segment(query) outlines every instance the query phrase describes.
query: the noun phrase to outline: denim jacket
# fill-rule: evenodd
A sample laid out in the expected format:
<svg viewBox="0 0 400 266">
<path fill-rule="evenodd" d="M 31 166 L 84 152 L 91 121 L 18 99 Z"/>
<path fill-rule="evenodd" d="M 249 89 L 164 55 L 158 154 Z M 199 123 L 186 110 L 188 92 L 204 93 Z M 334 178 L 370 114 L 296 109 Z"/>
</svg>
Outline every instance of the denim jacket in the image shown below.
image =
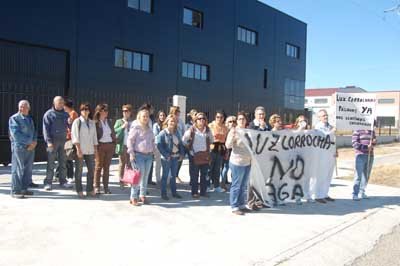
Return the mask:
<svg viewBox="0 0 400 266">
<path fill-rule="evenodd" d="M 37 141 L 37 131 L 35 127 L 33 119 L 30 115 L 25 116 L 20 113 L 16 113 L 9 118 L 9 129 L 10 139 L 13 146 L 18 147 L 25 147 L 35 141 Z"/>
<path fill-rule="evenodd" d="M 161 156 L 163 159 L 167 159 L 172 155 L 173 145 L 173 135 L 169 133 L 168 129 L 164 129 L 157 135 L 156 139 L 156 143 L 157 147 L 160 152 Z M 184 147 L 182 141 L 180 134 L 177 130 L 175 134 L 179 141 L 178 154 L 183 157 L 185 153 Z"/>
</svg>

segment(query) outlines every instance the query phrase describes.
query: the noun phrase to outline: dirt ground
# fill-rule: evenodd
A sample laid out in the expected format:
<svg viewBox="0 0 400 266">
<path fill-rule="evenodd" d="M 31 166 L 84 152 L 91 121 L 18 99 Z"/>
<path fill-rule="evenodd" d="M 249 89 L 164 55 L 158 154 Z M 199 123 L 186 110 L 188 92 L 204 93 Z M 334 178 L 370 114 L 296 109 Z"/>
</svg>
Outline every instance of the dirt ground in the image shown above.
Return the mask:
<svg viewBox="0 0 400 266">
<path fill-rule="evenodd" d="M 400 160 L 394 160 L 392 164 L 378 165 L 374 165 L 371 175 L 369 183 L 390 186 L 396 187 L 400 187 Z M 396 152 L 400 152 L 400 143 L 394 143 L 390 144 L 384 144 L 376 146 L 375 151 L 375 156 L 379 156 L 386 155 Z M 338 150 L 339 156 L 339 160 L 349 160 L 354 159 L 354 152 L 352 148 L 342 148 Z M 342 179 L 353 180 L 353 176 L 347 176 Z"/>
<path fill-rule="evenodd" d="M 400 143 L 396 142 L 397 143 L 385 144 L 377 145 L 375 148 L 374 152 L 375 156 L 383 155 L 388 154 L 395 152 L 400 152 Z M 340 148 L 339 150 L 338 148 L 339 159 L 342 160 L 349 160 L 354 159 L 354 149 L 352 148 Z"/>
</svg>

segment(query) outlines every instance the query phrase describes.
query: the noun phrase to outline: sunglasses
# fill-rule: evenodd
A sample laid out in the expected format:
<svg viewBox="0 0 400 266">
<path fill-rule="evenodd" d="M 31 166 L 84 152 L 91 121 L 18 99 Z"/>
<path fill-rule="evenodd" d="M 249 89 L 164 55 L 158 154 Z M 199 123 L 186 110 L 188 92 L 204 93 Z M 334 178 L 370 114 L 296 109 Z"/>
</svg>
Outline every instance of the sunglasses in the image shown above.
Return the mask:
<svg viewBox="0 0 400 266">
<path fill-rule="evenodd" d="M 236 123 L 236 121 L 228 121 L 228 123 Z"/>
<path fill-rule="evenodd" d="M 90 109 L 88 108 L 83 108 L 79 111 L 90 111 Z"/>
<path fill-rule="evenodd" d="M 205 122 L 205 118 L 203 117 L 201 117 L 196 120 L 204 120 Z"/>
<path fill-rule="evenodd" d="M 130 110 L 122 110 L 122 112 L 130 112 Z"/>
<path fill-rule="evenodd" d="M 223 118 L 223 116 L 216 116 L 216 118 Z"/>
</svg>

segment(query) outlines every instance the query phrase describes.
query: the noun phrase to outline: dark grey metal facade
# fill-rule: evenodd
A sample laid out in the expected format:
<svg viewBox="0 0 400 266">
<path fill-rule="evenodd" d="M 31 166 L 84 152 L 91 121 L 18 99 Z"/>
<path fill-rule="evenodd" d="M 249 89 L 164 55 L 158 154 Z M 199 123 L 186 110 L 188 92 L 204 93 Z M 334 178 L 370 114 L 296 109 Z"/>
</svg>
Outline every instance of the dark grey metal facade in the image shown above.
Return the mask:
<svg viewBox="0 0 400 266">
<path fill-rule="evenodd" d="M 33 1 L 15 0 L 0 3 L 0 88 L 2 108 L 0 135 L 6 137 L 7 117 L 16 111 L 16 102 L 23 97 L 34 101 L 32 107 L 39 124 L 41 115 L 34 111 L 46 109 L 51 103 L 45 101 L 58 94 L 70 96 L 77 101 L 88 100 L 94 104 L 100 101 L 110 102 L 116 115 L 122 103 L 133 103 L 136 107 L 144 101 L 151 101 L 159 108 L 166 108 L 172 95 L 176 94 L 188 96 L 188 108 L 194 107 L 210 112 L 220 107 L 231 113 L 241 109 L 251 111 L 256 105 L 265 105 L 271 112 L 303 108 L 285 106 L 285 79 L 304 81 L 306 66 L 306 24 L 298 20 L 255 0 L 153 0 L 151 14 L 127 7 L 127 0 L 61 0 L 57 1 L 43 0 Z M 114 67 L 114 48 L 120 48 L 152 54 L 152 72 L 146 72 Z M 203 81 L 181 77 L 182 61 L 194 62 L 209 66 L 209 81 Z M 183 24 L 183 10 L 185 6 L 203 13 L 202 29 Z M 251 45 L 238 40 L 238 26 L 257 31 L 257 45 Z M 286 56 L 286 42 L 299 47 L 299 59 Z M 268 88 L 264 88 L 264 69 L 268 72 Z M 46 97 L 36 103 L 34 97 Z"/>
</svg>

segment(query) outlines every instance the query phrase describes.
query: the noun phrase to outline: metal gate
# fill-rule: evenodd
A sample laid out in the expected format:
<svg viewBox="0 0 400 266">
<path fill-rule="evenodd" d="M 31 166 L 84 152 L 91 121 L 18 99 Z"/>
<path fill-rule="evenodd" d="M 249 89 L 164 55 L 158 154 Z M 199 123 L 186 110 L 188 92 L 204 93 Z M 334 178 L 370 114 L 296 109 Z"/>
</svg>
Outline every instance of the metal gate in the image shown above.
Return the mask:
<svg viewBox="0 0 400 266">
<path fill-rule="evenodd" d="M 44 113 L 51 106 L 52 100 L 55 95 L 65 95 L 69 79 L 68 74 L 68 58 L 69 56 L 67 51 L 45 47 L 28 44 L 9 41 L 0 39 L 0 148 L 3 152 L 0 153 L 0 163 L 6 164 L 10 162 L 10 145 L 8 137 L 8 118 L 13 114 L 17 112 L 17 105 L 20 100 L 25 99 L 31 102 L 31 113 L 38 129 L 39 139 L 42 135 L 42 118 Z M 44 156 L 44 149 L 43 145 L 39 145 L 36 154 L 36 159 Z"/>
</svg>

